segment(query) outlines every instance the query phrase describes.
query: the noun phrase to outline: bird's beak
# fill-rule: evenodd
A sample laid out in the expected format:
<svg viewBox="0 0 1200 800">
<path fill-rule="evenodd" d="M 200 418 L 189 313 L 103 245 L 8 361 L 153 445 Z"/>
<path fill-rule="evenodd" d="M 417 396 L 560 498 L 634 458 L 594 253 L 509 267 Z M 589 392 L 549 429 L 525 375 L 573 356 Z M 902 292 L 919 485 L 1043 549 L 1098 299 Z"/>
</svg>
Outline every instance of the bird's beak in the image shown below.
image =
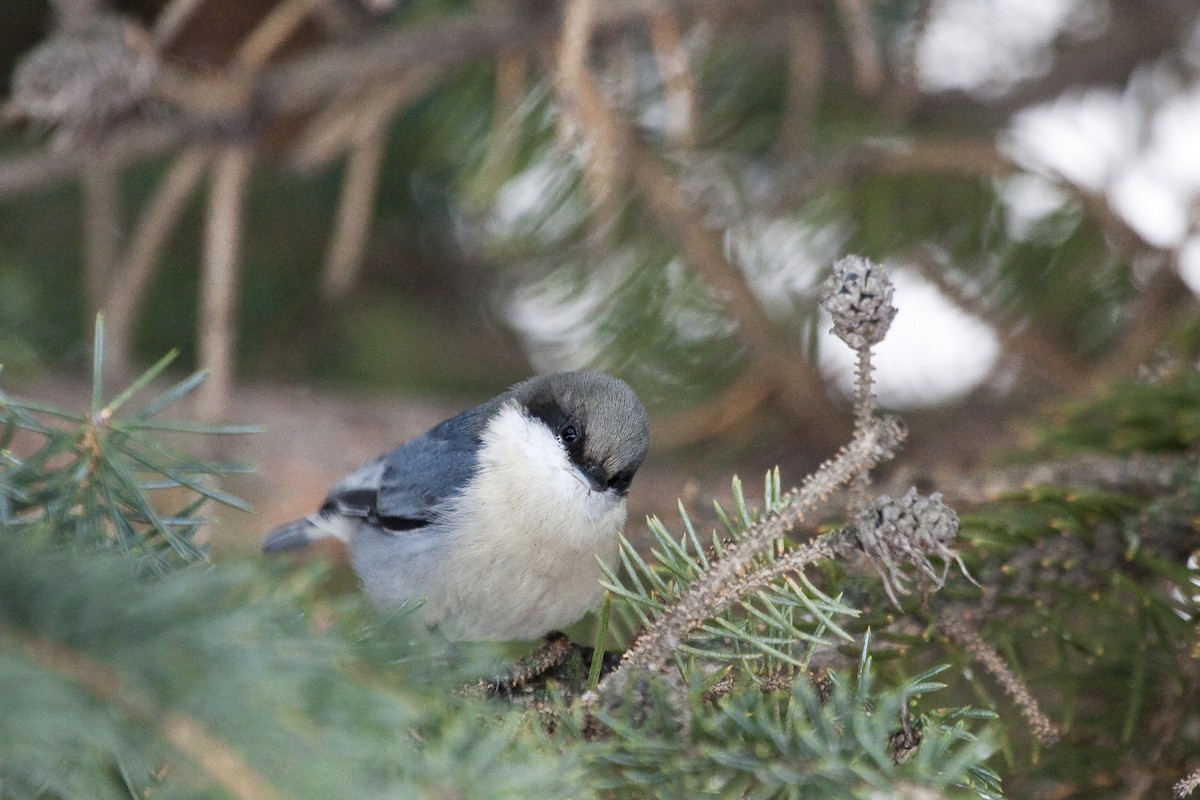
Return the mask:
<svg viewBox="0 0 1200 800">
<path fill-rule="evenodd" d="M 607 476 L 601 466 L 596 464 L 587 464 L 583 465 L 576 465 L 576 469 L 582 476 L 591 490 L 597 492 L 602 493 L 608 490 L 607 480 Z"/>
</svg>

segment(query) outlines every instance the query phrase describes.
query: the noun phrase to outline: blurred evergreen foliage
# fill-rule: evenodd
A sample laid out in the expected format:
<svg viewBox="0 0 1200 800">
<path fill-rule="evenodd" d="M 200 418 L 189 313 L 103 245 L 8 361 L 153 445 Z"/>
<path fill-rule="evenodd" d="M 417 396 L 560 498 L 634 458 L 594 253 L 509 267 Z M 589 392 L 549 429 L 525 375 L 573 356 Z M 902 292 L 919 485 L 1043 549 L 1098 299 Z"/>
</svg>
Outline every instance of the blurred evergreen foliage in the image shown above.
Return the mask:
<svg viewBox="0 0 1200 800">
<path fill-rule="evenodd" d="M 693 404 L 736 382 L 755 360 L 735 334 L 742 322 L 688 265 L 667 232 L 647 218 L 646 200 L 620 187 L 617 212 L 596 206 L 587 178 L 589 145 L 570 142 L 553 70 L 526 55 L 515 108 L 500 108 L 501 67 L 477 62 L 447 74 L 388 121 L 359 292 L 332 308 L 319 299 L 320 270 L 345 170 L 329 160 L 300 172 L 287 166 L 288 128 L 260 130 L 262 152 L 249 190 L 237 320 L 238 361 L 246 374 L 490 389 L 525 371 L 519 355 L 482 360 L 498 367 L 485 377 L 457 364 L 394 355 L 427 350 L 426 309 L 439 317 L 443 354 L 481 343 L 502 352 L 491 332 L 504 327 L 520 333 L 535 366 L 589 366 L 623 372 L 653 402 Z M 598 42 L 592 62 L 607 99 L 632 127 L 638 144 L 676 168 L 688 203 L 724 240 L 728 255 L 758 296 L 782 339 L 802 354 L 816 355 L 814 287 L 818 267 L 847 251 L 902 261 L 920 256 L 983 317 L 1006 331 L 1031 329 L 1066 361 L 1088 369 L 1121 342 L 1138 290 L 1126 228 L 1051 177 L 1018 170 L 996 147 L 986 163 L 894 166 L 912 148 L 988 144 L 996 125 L 948 116 L 908 117 L 856 88 L 839 15 L 824 7 L 803 17 L 821 43 L 809 117 L 794 115 L 792 18 L 686 25 L 681 54 L 694 86 L 694 146 L 678 147 L 669 138 L 670 111 L 653 44 L 632 33 Z M 0 318 L 10 369 L 48 362 L 82 366 L 90 311 L 81 300 L 80 198 L 74 190 L 56 189 L 4 198 L 0 213 L 0 285 L 6 285 Z M 177 348 L 185 365 L 195 365 L 197 266 L 204 220 L 199 202 L 191 202 L 169 243 L 138 318 L 136 345 L 141 358 Z M 870 3 L 871 22 L 882 53 L 905 48 L 926 10 L 917 2 Z M 405 3 L 373 24 L 399 30 L 468 13 L 462 3 Z M 1062 194 L 1057 208 L 1030 222 L 1012 200 L 1013 176 L 1044 182 Z M 123 171 L 120 190 L 126 223 L 168 165 L 154 159 Z M 150 25 L 159 9 L 153 2 L 124 2 L 114 6 Z M 32 137 L 8 133 L 4 150 L 18 153 Z M 805 142 L 799 149 L 782 146 L 795 135 Z"/>
<path fill-rule="evenodd" d="M 248 186 L 236 337 L 244 373 L 488 391 L 534 366 L 591 366 L 623 374 L 659 409 L 695 407 L 746 377 L 765 381 L 817 361 L 821 269 L 847 250 L 907 264 L 998 332 L 1012 367 L 991 388 L 1019 405 L 1059 390 L 1069 396 L 1041 419 L 1009 469 L 1068 462 L 1058 476 L 974 496 L 961 515 L 960 550 L 971 575 L 893 606 L 876 574 L 853 559 L 828 559 L 725 610 L 676 645 L 671 680 L 631 681 L 619 703 L 581 705 L 579 678 L 550 680 L 510 697 L 482 698 L 461 689 L 500 669 L 493 649 L 453 647 L 347 599 L 313 598 L 312 583 L 259 563 L 210 565 L 194 539 L 209 501 L 243 505 L 213 481 L 238 466 L 195 456 L 181 438 L 241 433 L 166 417 L 203 377 L 199 373 L 134 406 L 169 364 L 161 360 L 128 390 L 105 400 L 103 347 L 93 349 L 94 402 L 83 412 L 0 398 L 0 797 L 896 797 L 1127 798 L 1161 792 L 1194 767 L 1200 747 L 1200 616 L 1197 326 L 1174 256 L 1140 237 L 1092 188 L 1020 162 L 1002 146 L 1015 105 L 1000 94 L 924 96 L 902 54 L 938 4 L 903 1 L 758 8 L 740 17 L 678 14 L 695 105 L 690 144 L 675 142 L 666 121 L 666 80 L 642 13 L 597 33 L 581 62 L 604 107 L 585 109 L 564 78 L 543 14 L 512 10 L 529 28 L 485 57 L 458 62 L 383 121 L 386 139 L 358 291 L 332 304 L 319 299 L 320 272 L 346 170 L 333 160 L 297 169 L 287 149 L 313 109 L 272 119 L 186 119 L 196 140 L 256 144 L 256 168 Z M 85 198 L 74 184 L 5 194 L 0 204 L 0 358 L 11 373 L 51 363 L 84 370 L 92 311 L 83 295 Z M 1162 107 L 1194 71 L 1194 4 L 1118 1 L 1095 39 L 1058 41 L 1064 55 L 1019 98 L 1033 104 L 1077 85 L 1067 56 L 1081 45 L 1111 56 L 1094 85 L 1124 85 L 1129 106 Z M 685 508 L 679 525 L 650 521 L 651 552 L 623 547 L 624 575 L 609 575 L 615 639 L 630 640 L 694 583 L 712 557 L 780 508 L 782 479 L 770 473 L 757 509 L 736 482 L 734 508 L 719 510 L 720 530 L 705 530 Z M 140 357 L 174 349 L 193 368 L 205 210 L 194 198 L 169 238 L 137 321 Z M 744 318 L 701 272 L 622 158 L 632 152 L 653 163 L 766 320 L 766 330 L 796 359 L 763 367 Z M 340 47 L 475 22 L 478 40 L 512 21 L 460 2 L 413 2 L 369 21 Z M 843 9 L 866 8 L 889 84 L 867 89 Z M 121 230 L 171 165 L 158 155 L 120 171 Z M 49 30 L 40 4 L 21 0 L 6 18 L 4 65 Z M 1107 482 L 1084 468 L 1092 457 L 1137 466 L 1143 456 L 1173 458 L 1170 478 Z M 794 92 L 800 28 L 820 42 L 810 95 Z M 1029 731 L 1029 696 L 1062 735 L 1053 747 Z M 1029 181 L 1056 198 L 1034 218 L 1013 197 Z M 5 157 L 26 155 L 47 121 L 0 141 Z M 755 563 L 767 567 L 804 543 L 781 541 Z M 945 620 L 969 620 L 980 640 L 957 638 Z M 503 57 L 521 73 L 505 107 Z M 158 6 L 116 4 L 149 25 Z M 723 429 L 752 434 L 758 422 L 742 415 Z M 519 334 L 526 354 L 517 357 L 497 329 Z M 941 488 L 951 498 L 968 476 L 955 474 Z M 1117 35 L 1143 56 L 1126 64 Z"/>
<path fill-rule="evenodd" d="M 1127 455 L 1137 453 L 1193 453 L 1200 438 L 1200 372 L 1184 370 L 1158 381 L 1121 381 L 1099 396 L 1074 401 L 1059 409 L 1053 425 L 1045 424 L 1041 432 L 1042 449 L 1045 454 L 1058 456 L 1088 450 Z"/>
<path fill-rule="evenodd" d="M 495 648 L 448 644 L 409 626 L 404 613 L 378 617 L 353 597 L 315 598 L 312 570 L 285 575 L 268 562 L 189 566 L 179 548 L 200 518 L 156 513 L 156 493 L 171 483 L 190 514 L 211 499 L 237 503 L 203 483 L 223 466 L 179 457 L 163 438 L 176 433 L 229 433 L 181 421 L 156 421 L 200 379 L 187 379 L 134 411 L 119 414 L 155 372 L 82 415 L 3 398 L 4 425 L 54 443 L 22 459 L 5 449 L 0 485 L 5 511 L 0 541 L 0 795 L 6 798 L 279 796 L 644 797 L 998 797 L 1039 795 L 1038 785 L 1107 798 L 1129 764 L 1185 764 L 1195 704 L 1196 571 L 1181 560 L 1195 548 L 1200 488 L 1194 461 L 1182 461 L 1175 489 L 1154 494 L 1045 486 L 988 502 L 963 518 L 964 556 L 984 592 L 960 578 L 930 597 L 911 596 L 900 613 L 888 604 L 875 574 L 846 560 L 777 583 L 697 630 L 676 652 L 677 681 L 631 680 L 615 703 L 579 704 L 580 676 L 554 678 L 506 700 L 463 689 L 501 668 Z M 651 519 L 655 545 L 646 556 L 624 547 L 625 577 L 610 576 L 615 618 L 642 629 L 736 539 L 784 502 L 778 471 L 767 476 L 761 508 L 735 483 L 733 508 L 718 511 L 725 530 L 702 532 L 683 511 L 681 534 Z M 972 653 L 936 633 L 940 616 L 973 608 L 984 640 L 1002 655 L 1064 733 L 1057 746 L 1040 747 Z M 1143 387 L 1162 430 L 1186 428 L 1176 386 Z M 780 541 L 763 565 L 789 552 Z"/>
</svg>

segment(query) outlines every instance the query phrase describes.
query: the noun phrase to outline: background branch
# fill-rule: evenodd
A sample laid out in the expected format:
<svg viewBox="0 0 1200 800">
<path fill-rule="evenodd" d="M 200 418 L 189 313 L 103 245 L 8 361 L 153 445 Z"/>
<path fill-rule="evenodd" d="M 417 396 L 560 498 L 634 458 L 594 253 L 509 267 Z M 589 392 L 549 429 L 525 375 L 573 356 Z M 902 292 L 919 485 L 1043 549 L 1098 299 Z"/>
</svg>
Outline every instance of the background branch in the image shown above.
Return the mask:
<svg viewBox="0 0 1200 800">
<path fill-rule="evenodd" d="M 695 134 L 697 94 L 696 83 L 690 67 L 688 54 L 679 17 L 674 14 L 662 14 L 650 20 L 649 27 L 651 45 L 662 81 L 667 116 L 665 137 L 668 145 L 686 149 L 696 146 Z"/>
<path fill-rule="evenodd" d="M 134 332 L 139 312 L 164 248 L 211 160 L 208 150 L 197 147 L 186 150 L 178 156 L 160 181 L 156 190 L 145 203 L 128 245 L 116 265 L 106 286 L 101 304 L 105 314 L 109 373 L 124 383 L 134 374 Z"/>
<path fill-rule="evenodd" d="M 946 266 L 937 262 L 936 257 L 926 248 L 915 255 L 911 262 L 923 277 L 939 289 L 941 293 L 961 309 L 985 321 L 995 329 L 1006 346 L 1005 357 L 1013 357 L 1037 374 L 1040 379 L 1064 390 L 1082 386 L 1090 374 L 1083 363 L 1054 338 L 1044 333 L 1038 325 L 1026 320 L 1015 322 L 1002 319 L 984 304 L 983 299 L 970 296 L 946 277 Z"/>
<path fill-rule="evenodd" d="M 212 182 L 207 203 L 204 257 L 201 269 L 201 281 L 198 344 L 200 364 L 210 375 L 197 394 L 197 415 L 203 421 L 218 421 L 226 415 L 233 383 L 236 330 L 237 273 L 242 244 L 245 198 L 253 160 L 252 151 L 247 147 L 229 146 L 218 153 L 211 168 Z"/>
<path fill-rule="evenodd" d="M 814 365 L 803 358 L 784 340 L 747 284 L 739 269 L 729 261 L 719 235 L 702 223 L 697 212 L 688 205 L 681 189 L 653 156 L 634 145 L 630 154 L 634 186 L 665 234 L 673 239 L 691 266 L 714 293 L 719 303 L 728 309 L 739 322 L 737 335 L 746 345 L 759 378 L 777 388 L 776 400 L 794 420 L 819 442 L 829 444 L 846 426 L 846 420 L 832 405 L 824 390 L 823 380 Z"/>
<path fill-rule="evenodd" d="M 121 222 L 120 174 L 104 159 L 95 159 L 86 165 L 81 173 L 83 193 L 84 237 L 84 283 L 86 294 L 86 320 L 94 319 L 96 312 L 102 309 L 104 297 L 118 263 L 118 252 L 121 245 Z"/>
<path fill-rule="evenodd" d="M 782 163 L 804 163 L 809 155 L 826 73 L 826 38 L 820 14 L 811 10 L 801 10 L 787 18 L 786 27 L 788 32 L 787 55 L 787 92 L 785 96 L 778 136 L 774 146 Z"/>
<path fill-rule="evenodd" d="M 386 143 L 385 129 L 377 127 L 367 130 L 349 153 L 331 238 L 321 276 L 321 296 L 325 301 L 332 302 L 343 300 L 356 283 L 362 266 L 374 208 L 374 204 Z"/>
<path fill-rule="evenodd" d="M 883 61 L 879 48 L 877 33 L 871 15 L 871 10 L 863 0 L 837 0 L 836 5 L 854 69 L 855 84 L 859 91 L 866 95 L 873 95 L 882 88 L 884 81 Z"/>
</svg>

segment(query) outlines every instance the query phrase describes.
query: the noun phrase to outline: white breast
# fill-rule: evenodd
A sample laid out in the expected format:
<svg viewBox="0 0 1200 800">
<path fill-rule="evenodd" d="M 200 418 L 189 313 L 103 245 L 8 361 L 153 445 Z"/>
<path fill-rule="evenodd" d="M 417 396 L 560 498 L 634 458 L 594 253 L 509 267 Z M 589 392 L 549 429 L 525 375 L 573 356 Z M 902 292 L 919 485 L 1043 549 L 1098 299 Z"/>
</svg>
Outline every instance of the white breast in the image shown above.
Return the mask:
<svg viewBox="0 0 1200 800">
<path fill-rule="evenodd" d="M 451 637 L 466 639 L 532 639 L 573 622 L 598 604 L 603 592 L 598 582 L 602 575 L 596 557 L 613 567 L 618 557 L 618 536 L 626 520 L 625 499 L 613 492 L 593 492 L 550 430 L 512 404 L 500 410 L 486 428 L 477 474 L 448 512 L 446 527 L 454 531 L 435 579 L 427 584 L 429 597 L 422 611 L 429 623 L 441 624 Z"/>
</svg>

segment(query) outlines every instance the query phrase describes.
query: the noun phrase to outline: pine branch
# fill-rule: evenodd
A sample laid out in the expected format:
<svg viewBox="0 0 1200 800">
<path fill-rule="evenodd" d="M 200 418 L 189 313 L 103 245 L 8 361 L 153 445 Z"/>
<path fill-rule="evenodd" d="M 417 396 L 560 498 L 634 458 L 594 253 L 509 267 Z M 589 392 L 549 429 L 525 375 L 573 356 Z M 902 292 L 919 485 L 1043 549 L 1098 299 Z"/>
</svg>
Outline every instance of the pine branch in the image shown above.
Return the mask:
<svg viewBox="0 0 1200 800">
<path fill-rule="evenodd" d="M 109 280 L 102 287 L 100 307 L 107 321 L 107 348 L 116 378 L 123 379 L 133 372 L 133 333 L 140 307 L 151 282 L 162 251 L 183 214 L 186 205 L 206 171 L 211 155 L 205 148 L 196 147 L 184 150 L 174 161 L 162 178 L 156 190 L 146 201 L 130 234 L 130 241 L 115 264 Z"/>
<path fill-rule="evenodd" d="M 242 800 L 281 800 L 284 796 L 249 766 L 231 746 L 214 735 L 201 723 L 181 713 L 158 708 L 140 692 L 122 684 L 119 674 L 105 665 L 45 638 L 26 638 L 0 627 L 0 639 L 6 639 L 40 667 L 83 688 L 98 699 L 141 723 L 153 726 L 163 738 L 202 769 L 214 782 Z"/>
<path fill-rule="evenodd" d="M 630 673 L 640 670 L 660 671 L 690 633 L 703 622 L 728 608 L 748 592 L 761 587 L 751 574 L 754 560 L 814 511 L 837 488 L 853 478 L 855 474 L 891 457 L 904 437 L 903 428 L 894 420 L 885 420 L 867 428 L 840 453 L 816 471 L 785 503 L 780 511 L 767 517 L 735 543 L 696 580 L 633 645 L 623 657 L 621 669 L 613 675 L 624 676 L 615 682 L 612 675 L 597 688 L 601 695 L 618 692 Z M 813 545 L 798 561 L 832 552 L 828 541 Z"/>
<path fill-rule="evenodd" d="M 837 0 L 836 6 L 853 64 L 856 88 L 865 95 L 876 94 L 882 87 L 884 82 L 883 59 L 879 45 L 879 40 L 872 17 L 870 8 L 861 0 Z"/>
<path fill-rule="evenodd" d="M 966 506 L 981 506 L 1027 492 L 1040 486 L 1069 487 L 1110 492 L 1150 495 L 1168 491 L 1178 483 L 1180 475 L 1195 465 L 1193 456 L 1152 455 L 1134 454 L 1124 458 L 1098 454 L 1085 454 L 1073 459 L 1041 461 L 1035 463 L 994 470 L 939 472 L 933 480 L 940 490 L 955 502 Z"/>
<path fill-rule="evenodd" d="M 166 356 L 111 400 L 104 401 L 105 345 L 102 317 L 97 319 L 94 344 L 92 401 L 87 413 L 71 412 L 14 398 L 0 391 L 0 422 L 4 423 L 3 447 L 22 430 L 42 443 L 23 458 L 10 454 L 0 469 L 0 521 L 16 530 L 44 531 L 90 550 L 115 549 L 136 553 L 152 570 L 164 571 L 205 557 L 192 539 L 206 520 L 196 514 L 207 499 L 248 511 L 245 502 L 208 484 L 214 476 L 247 471 L 242 465 L 196 459 L 158 441 L 164 431 L 212 436 L 237 435 L 255 432 L 253 426 L 221 426 L 159 420 L 158 416 L 201 385 L 205 373 L 198 373 L 171 386 L 132 412 L 126 407 L 167 370 L 175 355 Z"/>
<path fill-rule="evenodd" d="M 939 618 L 938 627 L 947 637 L 962 647 L 992 675 L 1019 710 L 1037 740 L 1044 746 L 1053 745 L 1059 738 L 1059 730 L 1042 711 L 1039 705 L 1028 689 L 994 648 L 985 642 L 964 617 L 946 612 Z"/>
<path fill-rule="evenodd" d="M 662 85 L 667 114 L 665 139 L 670 146 L 687 149 L 696 146 L 697 91 L 696 80 L 688 62 L 688 53 L 683 38 L 682 26 L 678 14 L 666 13 L 653 18 L 649 23 L 649 34 Z"/>
<path fill-rule="evenodd" d="M 618 795 L 687 798 L 716 794 L 731 797 L 784 797 L 811 800 L 864 800 L 881 797 L 1001 799 L 999 778 L 983 764 L 992 748 L 987 738 L 968 729 L 967 722 L 991 719 L 991 714 L 967 708 L 945 709 L 914 715 L 924 700 L 945 687 L 933 679 L 942 668 L 932 669 L 885 690 L 876 684 L 868 643 L 864 643 L 857 672 L 844 678 L 831 673 L 825 693 L 804 678 L 770 693 L 754 683 L 732 679 L 715 702 L 704 683 L 689 685 L 684 699 L 652 680 L 640 690 L 641 702 L 576 711 L 561 721 L 577 736 L 592 736 L 587 750 L 592 774 L 600 787 Z M 687 703 L 688 726 L 679 728 L 680 702 Z M 897 743 L 919 743 L 900 758 Z"/>
</svg>

